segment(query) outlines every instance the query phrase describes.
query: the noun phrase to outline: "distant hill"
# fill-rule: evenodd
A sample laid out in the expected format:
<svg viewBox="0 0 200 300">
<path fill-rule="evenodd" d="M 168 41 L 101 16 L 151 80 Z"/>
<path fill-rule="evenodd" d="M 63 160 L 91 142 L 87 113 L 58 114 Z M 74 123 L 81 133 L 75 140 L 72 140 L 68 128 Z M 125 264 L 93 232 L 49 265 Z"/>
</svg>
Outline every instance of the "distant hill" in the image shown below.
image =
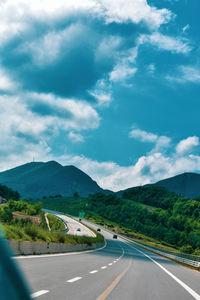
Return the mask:
<svg viewBox="0 0 200 300">
<path fill-rule="evenodd" d="M 162 180 L 157 182 L 153 184 L 149 184 L 144 186 L 145 187 L 155 186 L 167 188 L 166 189 L 171 192 L 175 192 L 176 194 L 190 198 L 197 197 L 195 196 L 200 196 L 200 174 L 194 173 L 182 173 L 184 174 L 177 175 L 173 177 Z M 123 190 L 122 190 L 116 193 L 120 196 L 124 194 L 123 193 L 127 192 L 132 189 L 136 189 L 140 187 L 135 187 Z"/>
<path fill-rule="evenodd" d="M 73 195 L 74 192 L 78 192 L 80 196 L 86 196 L 90 193 L 94 193 L 101 192 L 105 193 L 109 191 L 102 190 L 95 181 L 94 181 L 86 174 L 79 169 L 73 166 L 63 166 L 58 163 L 54 161 L 45 162 L 31 162 L 3 172 L 0 172 L 0 183 L 5 185 L 15 190 L 19 191 L 22 198 L 40 198 L 44 196 L 57 195 L 59 194 L 67 196 Z"/>
<path fill-rule="evenodd" d="M 178 194 L 184 196 L 191 198 L 198 196 L 200 196 L 200 174 L 194 173 L 185 173 L 166 179 L 162 180 L 154 184 L 154 185 L 159 186 L 165 187 L 165 188 Z"/>
</svg>

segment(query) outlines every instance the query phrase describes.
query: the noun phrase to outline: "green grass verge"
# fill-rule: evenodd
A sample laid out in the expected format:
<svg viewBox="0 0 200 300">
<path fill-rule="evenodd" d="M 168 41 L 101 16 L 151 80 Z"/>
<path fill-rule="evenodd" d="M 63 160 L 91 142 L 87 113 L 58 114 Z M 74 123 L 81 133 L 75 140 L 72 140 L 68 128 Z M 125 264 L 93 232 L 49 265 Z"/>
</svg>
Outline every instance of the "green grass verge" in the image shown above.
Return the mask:
<svg viewBox="0 0 200 300">
<path fill-rule="evenodd" d="M 81 236 L 77 236 L 67 235 L 66 233 L 58 232 L 50 232 L 46 230 L 41 228 L 34 224 L 28 224 L 28 225 L 23 227 L 23 228 L 16 225 L 10 225 L 4 224 L 2 225 L 5 236 L 8 240 L 27 241 L 48 242 L 62 243 L 75 244 L 86 244 L 90 245 L 93 243 L 100 243 L 104 241 L 104 239 L 102 235 L 98 234 L 95 238 L 91 237 Z"/>
<path fill-rule="evenodd" d="M 47 216 L 49 223 L 49 224 L 51 231 L 60 231 L 65 229 L 66 228 L 62 220 L 61 220 L 57 217 L 53 215 L 48 213 Z"/>
</svg>

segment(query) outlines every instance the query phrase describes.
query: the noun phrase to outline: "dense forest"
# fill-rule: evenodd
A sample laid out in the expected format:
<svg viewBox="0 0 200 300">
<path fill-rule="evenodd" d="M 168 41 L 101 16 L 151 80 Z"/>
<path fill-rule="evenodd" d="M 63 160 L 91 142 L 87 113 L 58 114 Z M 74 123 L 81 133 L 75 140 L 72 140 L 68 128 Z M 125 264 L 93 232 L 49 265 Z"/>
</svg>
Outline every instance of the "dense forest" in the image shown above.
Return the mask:
<svg viewBox="0 0 200 300">
<path fill-rule="evenodd" d="M 8 199 L 19 200 L 20 196 L 20 194 L 16 191 L 12 190 L 12 189 L 7 187 L 7 186 L 0 184 L 0 196 L 8 200 Z"/>
<path fill-rule="evenodd" d="M 46 208 L 55 209 L 73 214 L 83 211 L 86 213 L 86 217 L 95 214 L 129 229 L 136 233 L 139 233 L 165 243 L 171 245 L 184 252 L 196 254 L 200 255 L 200 198 L 190 199 L 180 196 L 161 187 L 153 186 L 148 187 L 142 187 L 129 189 L 120 197 L 115 194 L 106 195 L 101 193 L 90 195 L 86 198 L 68 197 L 47 198 L 41 200 Z"/>
<path fill-rule="evenodd" d="M 163 187 L 151 186 L 146 187 L 140 187 L 128 189 L 120 196 L 116 194 L 105 195 L 101 193 L 91 194 L 86 198 L 80 198 L 77 192 L 71 197 L 63 197 L 60 195 L 48 197 L 42 197 L 43 207 L 63 211 L 75 215 L 80 211 L 84 211 L 86 216 L 96 215 L 116 223 L 121 227 L 127 228 L 136 233 L 142 234 L 164 243 L 171 245 L 184 252 L 196 254 L 200 255 L 200 197 L 190 199 L 169 191 Z M 12 218 L 12 211 L 19 211 L 34 215 L 41 209 L 41 205 L 26 206 L 25 202 L 20 202 L 10 201 L 6 207 L 2 207 L 0 211 L 1 220 L 5 221 Z M 0 184 L 0 195 L 8 199 L 19 200 L 19 193 L 12 190 Z M 38 201 L 33 200 L 34 203 Z"/>
</svg>

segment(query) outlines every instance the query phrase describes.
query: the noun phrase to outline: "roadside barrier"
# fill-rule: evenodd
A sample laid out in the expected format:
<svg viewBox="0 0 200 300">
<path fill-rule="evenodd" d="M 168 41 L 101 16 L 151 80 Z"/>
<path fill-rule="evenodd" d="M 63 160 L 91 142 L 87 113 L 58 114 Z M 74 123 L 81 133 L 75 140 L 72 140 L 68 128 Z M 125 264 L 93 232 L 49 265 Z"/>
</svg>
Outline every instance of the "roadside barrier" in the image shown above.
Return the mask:
<svg viewBox="0 0 200 300">
<path fill-rule="evenodd" d="M 200 256 L 183 253 L 181 253 L 165 250 L 157 247 L 149 246 L 146 245 L 140 242 L 136 242 L 135 240 L 131 239 L 128 238 L 122 235 L 118 235 L 120 236 L 124 239 L 125 239 L 132 242 L 138 246 L 155 253 L 174 260 L 177 261 L 181 262 L 187 265 L 194 266 L 192 267 L 200 268 Z"/>
<path fill-rule="evenodd" d="M 92 250 L 100 248 L 104 246 L 105 242 L 101 243 L 94 243 L 90 245 L 86 244 L 75 244 L 55 243 L 39 242 L 21 241 L 17 241 L 12 240 L 8 241 L 10 246 L 14 253 L 14 255 L 31 255 L 61 253 L 74 252 L 79 251 Z"/>
<path fill-rule="evenodd" d="M 163 256 L 171 259 L 194 267 L 199 269 L 200 267 L 200 256 L 196 255 L 187 254 L 185 253 L 175 252 L 159 248 L 158 247 L 148 246 L 146 244 L 136 241 L 121 234 L 117 234 L 117 235 L 123 239 L 135 244 L 136 245 L 143 248 L 147 250 Z M 87 221 L 88 222 L 94 225 L 98 226 L 107 231 L 113 234 L 115 234 L 117 233 L 102 226 L 100 226 L 91 222 Z"/>
</svg>

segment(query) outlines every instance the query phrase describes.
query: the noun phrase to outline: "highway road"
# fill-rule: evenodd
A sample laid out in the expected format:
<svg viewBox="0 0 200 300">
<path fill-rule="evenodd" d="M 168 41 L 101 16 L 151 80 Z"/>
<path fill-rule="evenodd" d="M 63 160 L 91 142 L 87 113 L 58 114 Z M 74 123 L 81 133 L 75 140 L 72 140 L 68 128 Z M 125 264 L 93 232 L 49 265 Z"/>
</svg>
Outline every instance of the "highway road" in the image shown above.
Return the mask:
<svg viewBox="0 0 200 300">
<path fill-rule="evenodd" d="M 196 299 L 200 300 L 200 273 L 180 265 L 142 249 L 120 239 L 114 241 L 111 234 L 102 230 L 107 242 L 106 246 L 100 250 L 78 253 L 59 254 L 27 257 L 22 257 L 16 259 L 24 272 L 33 292 L 32 297 L 43 300 L 47 299 L 54 300 L 81 300 L 85 299 L 90 300 L 155 300 L 183 300 Z"/>
<path fill-rule="evenodd" d="M 77 221 L 73 218 L 70 217 L 50 210 L 44 209 L 45 212 L 53 214 L 63 220 L 66 225 L 68 229 L 69 230 L 65 233 L 71 235 L 85 236 L 92 237 L 96 237 L 95 233 L 93 232 L 88 228 L 82 224 Z"/>
</svg>

